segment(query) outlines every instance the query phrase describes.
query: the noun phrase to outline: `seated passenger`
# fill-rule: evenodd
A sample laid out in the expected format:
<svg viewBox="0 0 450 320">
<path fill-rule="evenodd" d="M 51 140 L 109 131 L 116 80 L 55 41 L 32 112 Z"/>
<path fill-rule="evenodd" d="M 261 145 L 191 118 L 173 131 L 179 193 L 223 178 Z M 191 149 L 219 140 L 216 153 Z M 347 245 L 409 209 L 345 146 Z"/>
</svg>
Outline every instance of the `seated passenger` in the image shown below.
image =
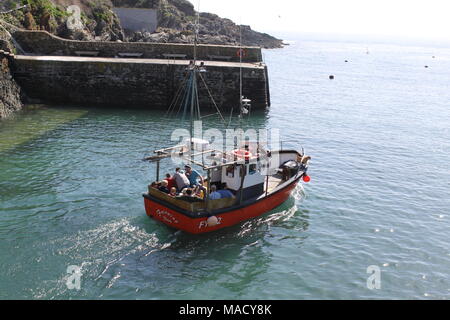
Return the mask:
<svg viewBox="0 0 450 320">
<path fill-rule="evenodd" d="M 173 177 L 176 183 L 177 189 L 180 191 L 190 186 L 190 182 L 187 176 L 182 172 L 180 168 L 176 168 L 176 172 Z"/>
<path fill-rule="evenodd" d="M 169 195 L 173 197 L 177 197 L 178 193 L 177 195 L 177 191 L 176 187 L 172 187 L 170 190 L 170 191 Z"/>
<path fill-rule="evenodd" d="M 217 193 L 217 187 L 214 185 L 212 185 L 211 188 L 211 192 L 209 196 L 209 199 L 212 200 L 216 200 L 221 199 L 221 195 L 218 191 Z"/>
<path fill-rule="evenodd" d="M 153 188 L 158 189 L 158 185 L 157 182 L 152 182 L 150 187 Z"/>
<path fill-rule="evenodd" d="M 197 186 L 194 190 L 194 192 L 195 196 L 201 199 L 204 199 L 205 192 L 205 190 L 207 189 L 202 186 Z"/>
<path fill-rule="evenodd" d="M 184 189 L 187 191 L 183 192 L 183 195 L 177 197 L 177 199 L 189 202 L 201 202 L 202 200 L 195 196 L 193 192 L 193 190 L 188 188 L 189 189 Z"/>
<path fill-rule="evenodd" d="M 171 193 L 170 192 L 168 188 L 167 187 L 168 184 L 166 180 L 163 180 L 160 184 L 160 188 L 159 186 L 158 190 L 167 194 Z"/>
<path fill-rule="evenodd" d="M 170 190 L 173 188 L 171 187 L 176 187 L 176 182 L 174 177 L 173 177 L 168 173 L 167 172 L 165 180 L 169 183 L 168 184 L 167 188 Z"/>
<path fill-rule="evenodd" d="M 216 191 L 220 194 L 222 199 L 229 198 L 235 198 L 234 194 L 228 189 L 226 184 L 224 184 L 224 188 L 221 190 Z"/>
</svg>

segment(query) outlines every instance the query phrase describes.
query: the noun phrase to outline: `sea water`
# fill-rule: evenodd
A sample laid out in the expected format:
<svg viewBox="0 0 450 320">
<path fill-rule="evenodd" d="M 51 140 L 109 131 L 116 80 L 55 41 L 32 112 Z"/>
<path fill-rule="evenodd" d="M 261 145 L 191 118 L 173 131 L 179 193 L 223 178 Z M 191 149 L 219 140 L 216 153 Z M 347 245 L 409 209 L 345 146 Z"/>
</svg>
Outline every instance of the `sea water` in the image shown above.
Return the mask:
<svg viewBox="0 0 450 320">
<path fill-rule="evenodd" d="M 263 51 L 269 70 L 272 105 L 267 112 L 252 112 L 248 123 L 255 128 L 280 129 L 286 148 L 304 148 L 312 158 L 309 173 L 313 181 L 299 187 L 290 199 L 280 207 L 260 217 L 212 234 L 193 236 L 169 228 L 148 218 L 145 213 L 142 194 L 155 178 L 154 167 L 140 160 L 153 149 L 168 145 L 175 122 L 166 120 L 163 112 L 146 110 L 53 106 L 31 108 L 0 124 L 0 299 L 359 299 L 448 299 L 450 295 L 450 48 L 437 45 L 344 39 L 333 40 L 292 35 L 289 47 Z M 216 127 L 217 120 L 205 119 L 205 127 Z M 71 266 L 78 268 L 79 282 L 74 281 Z M 164 162 L 162 172 L 174 170 L 170 162 Z"/>
</svg>

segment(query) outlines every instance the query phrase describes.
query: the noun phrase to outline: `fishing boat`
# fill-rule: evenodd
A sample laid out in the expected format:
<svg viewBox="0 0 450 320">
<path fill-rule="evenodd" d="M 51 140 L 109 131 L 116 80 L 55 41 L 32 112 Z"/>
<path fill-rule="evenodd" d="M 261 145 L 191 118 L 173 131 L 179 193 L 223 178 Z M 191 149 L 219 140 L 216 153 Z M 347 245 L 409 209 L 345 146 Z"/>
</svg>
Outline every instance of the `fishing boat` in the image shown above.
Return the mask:
<svg viewBox="0 0 450 320">
<path fill-rule="evenodd" d="M 156 182 L 148 186 L 148 192 L 143 194 L 146 213 L 150 217 L 170 227 L 193 234 L 207 233 L 235 225 L 264 214 L 283 204 L 289 197 L 300 181 L 310 182 L 307 172 L 311 157 L 306 155 L 304 151 L 279 148 L 271 148 L 267 142 L 260 139 L 253 141 L 247 138 L 237 139 L 235 145 L 230 150 L 221 150 L 211 145 L 209 141 L 194 137 L 194 121 L 200 119 L 200 110 L 197 81 L 200 79 L 206 85 L 202 74 L 207 72 L 204 63 L 197 61 L 194 48 L 194 58 L 187 67 L 183 90 L 179 90 L 179 94 L 173 101 L 179 101 L 183 116 L 189 113 L 189 137 L 182 143 L 175 146 L 155 150 L 152 155 L 143 159 L 156 164 L 156 181 L 160 179 L 160 163 L 166 159 L 175 159 L 190 168 L 197 168 L 205 173 L 201 186 L 196 187 L 201 190 L 202 198 L 189 195 L 177 196 L 168 194 L 167 190 L 161 191 Z M 250 116 L 251 101 L 242 95 L 242 70 L 241 73 L 240 101 L 238 119 Z M 224 119 L 218 108 L 217 113 Z M 193 45 L 197 46 L 197 36 Z M 179 187 L 176 194 L 183 190 Z M 242 59 L 242 47 L 239 51 Z"/>
</svg>

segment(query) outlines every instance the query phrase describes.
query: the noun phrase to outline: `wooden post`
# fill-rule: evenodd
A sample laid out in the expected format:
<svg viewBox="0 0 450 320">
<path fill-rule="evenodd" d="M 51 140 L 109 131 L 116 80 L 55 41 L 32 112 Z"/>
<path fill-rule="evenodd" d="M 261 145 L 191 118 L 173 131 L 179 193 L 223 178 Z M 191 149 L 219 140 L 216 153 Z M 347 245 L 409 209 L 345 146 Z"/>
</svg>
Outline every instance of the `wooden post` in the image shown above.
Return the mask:
<svg viewBox="0 0 450 320">
<path fill-rule="evenodd" d="M 159 182 L 160 170 L 160 160 L 157 161 L 156 172 L 156 181 Z"/>
</svg>

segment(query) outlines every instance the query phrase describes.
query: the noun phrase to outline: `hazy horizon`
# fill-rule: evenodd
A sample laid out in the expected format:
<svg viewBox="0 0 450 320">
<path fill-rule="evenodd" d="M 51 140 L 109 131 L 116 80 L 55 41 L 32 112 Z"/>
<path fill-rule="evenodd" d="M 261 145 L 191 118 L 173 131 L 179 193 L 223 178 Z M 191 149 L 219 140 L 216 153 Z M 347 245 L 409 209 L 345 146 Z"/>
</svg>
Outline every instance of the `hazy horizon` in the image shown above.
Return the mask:
<svg viewBox="0 0 450 320">
<path fill-rule="evenodd" d="M 371 34 L 367 35 L 363 34 L 337 33 L 328 32 L 330 33 L 318 32 L 290 32 L 273 30 L 275 31 L 268 31 L 267 33 L 288 43 L 291 41 L 327 41 L 365 43 L 368 45 L 373 44 L 393 44 L 413 46 L 430 46 L 435 47 L 450 48 L 450 39 L 429 39 L 421 37 L 411 37 L 396 35 L 377 35 Z"/>
<path fill-rule="evenodd" d="M 450 43 L 450 20 L 446 17 L 450 9 L 450 4 L 443 0 L 398 0 L 394 1 L 382 0 L 343 0 L 339 1 L 327 0 L 306 1 L 302 0 L 278 0 L 275 7 L 272 0 L 249 0 L 245 1 L 231 0 L 225 2 L 217 0 L 189 0 L 198 9 L 202 12 L 209 12 L 232 20 L 238 24 L 250 25 L 254 30 L 271 34 L 275 36 L 288 33 L 297 34 L 327 34 L 335 36 L 363 36 L 414 39 Z"/>
</svg>

